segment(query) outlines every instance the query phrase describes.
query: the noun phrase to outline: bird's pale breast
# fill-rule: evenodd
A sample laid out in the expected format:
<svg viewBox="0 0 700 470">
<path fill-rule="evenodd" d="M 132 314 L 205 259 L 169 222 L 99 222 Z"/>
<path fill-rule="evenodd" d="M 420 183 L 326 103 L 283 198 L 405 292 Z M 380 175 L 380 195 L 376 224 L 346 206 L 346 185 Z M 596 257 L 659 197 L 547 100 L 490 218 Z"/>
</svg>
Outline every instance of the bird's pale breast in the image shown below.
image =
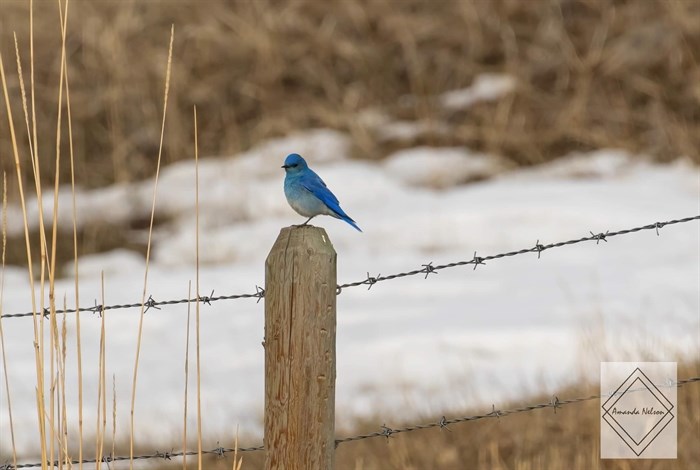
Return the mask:
<svg viewBox="0 0 700 470">
<path fill-rule="evenodd" d="M 303 216 L 308 217 L 319 215 L 327 215 L 336 216 L 324 203 L 303 187 L 293 184 L 285 184 L 284 191 L 289 205 L 298 213 Z"/>
</svg>

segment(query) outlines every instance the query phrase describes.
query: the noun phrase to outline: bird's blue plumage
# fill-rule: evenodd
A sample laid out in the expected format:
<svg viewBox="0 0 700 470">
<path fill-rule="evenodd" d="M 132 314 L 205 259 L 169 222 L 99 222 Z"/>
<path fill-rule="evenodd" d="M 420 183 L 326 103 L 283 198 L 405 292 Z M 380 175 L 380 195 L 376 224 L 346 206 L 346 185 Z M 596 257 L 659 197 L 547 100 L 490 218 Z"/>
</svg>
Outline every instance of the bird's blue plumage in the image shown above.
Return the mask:
<svg viewBox="0 0 700 470">
<path fill-rule="evenodd" d="M 282 167 L 286 172 L 284 184 L 285 195 L 291 207 L 299 214 L 310 218 L 303 225 L 304 225 L 317 215 L 329 215 L 343 220 L 361 232 L 355 221 L 346 214 L 340 207 L 338 199 L 327 187 L 324 181 L 312 170 L 308 166 L 305 160 L 299 155 L 294 153 L 287 156 Z"/>
</svg>

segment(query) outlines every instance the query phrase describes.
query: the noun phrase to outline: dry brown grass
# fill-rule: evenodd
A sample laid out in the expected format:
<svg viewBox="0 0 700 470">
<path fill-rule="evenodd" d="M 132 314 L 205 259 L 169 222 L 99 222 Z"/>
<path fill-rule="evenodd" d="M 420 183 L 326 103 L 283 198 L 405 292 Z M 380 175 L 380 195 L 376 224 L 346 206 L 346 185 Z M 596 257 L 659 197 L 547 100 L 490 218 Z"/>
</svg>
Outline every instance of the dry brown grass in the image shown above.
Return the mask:
<svg viewBox="0 0 700 470">
<path fill-rule="evenodd" d="M 700 459 L 700 448 L 696 445 L 700 439 L 700 386 L 696 383 L 678 388 L 678 460 L 600 460 L 599 399 L 562 407 L 555 413 L 550 408 L 490 419 L 452 425 L 447 430 L 431 429 L 395 435 L 388 439 L 381 437 L 343 444 L 336 450 L 336 470 L 449 470 L 474 469 L 521 470 L 570 469 L 593 470 L 624 470 L 691 469 Z M 390 419 L 386 424 L 395 427 L 423 422 L 438 422 L 441 416 L 401 419 L 380 415 L 343 426 L 339 434 L 343 436 L 377 431 L 379 425 Z M 555 393 L 561 400 L 600 393 L 596 386 L 579 382 Z M 242 470 L 264 469 L 264 454 L 260 452 L 247 452 L 242 454 Z M 203 468 L 214 470 L 229 470 L 234 457 L 230 454 L 224 458 L 204 456 Z M 529 404 L 550 402 L 551 396 L 527 396 L 518 402 L 502 404 L 501 409 L 510 409 Z M 700 362 L 679 364 L 677 377 L 682 378 L 700 375 Z M 445 410 L 448 417 L 482 414 L 488 410 L 480 409 Z M 204 449 L 234 446 L 234 437 L 229 441 L 205 440 Z M 182 467 L 182 461 L 177 459 L 172 462 L 154 466 L 158 470 L 170 470 Z M 135 453 L 153 454 L 154 448 L 142 442 Z M 117 445 L 117 456 L 128 452 L 128 441 Z M 241 446 L 258 445 L 257 439 L 245 438 Z M 187 468 L 198 468 L 195 458 L 188 460 Z M 196 441 L 191 440 L 189 448 L 196 449 Z M 178 449 L 180 444 L 173 442 L 173 449 Z"/>
<path fill-rule="evenodd" d="M 174 47 L 172 107 L 166 132 L 163 164 L 191 156 L 190 110 L 196 104 L 200 117 L 200 150 L 203 155 L 232 154 L 266 138 L 302 128 L 321 126 L 345 130 L 354 136 L 357 157 L 380 158 L 394 147 L 419 143 L 468 146 L 506 156 L 523 165 L 545 161 L 577 149 L 618 147 L 651 154 L 663 161 L 685 154 L 700 162 L 700 3 L 691 0 L 441 1 L 420 0 L 296 1 L 98 1 L 74 0 L 67 40 L 67 60 L 71 80 L 77 181 L 90 187 L 147 177 L 155 171 L 162 94 L 164 50 L 171 23 L 180 30 Z M 35 64 L 39 142 L 54 142 L 60 43 L 56 3 L 35 0 Z M 517 76 L 518 88 L 510 97 L 451 114 L 437 107 L 434 98 L 439 92 L 468 86 L 478 73 L 496 71 Z M 383 142 L 357 118 L 361 111 L 376 107 L 397 118 L 448 124 L 448 134 L 427 133 L 412 142 Z M 6 0 L 0 3 L 0 49 L 6 57 L 13 57 L 12 31 L 17 31 L 21 54 L 28 55 L 28 1 Z M 0 145 L 2 169 L 9 170 L 8 141 L 3 135 Z M 18 80 L 10 74 L 10 93 L 18 106 Z M 54 174 L 48 152 L 43 152 L 46 179 Z M 3 133 L 8 129 L 3 115 L 0 125 Z"/>
<path fill-rule="evenodd" d="M 492 469 L 543 470 L 548 469 L 623 470 L 692 469 L 700 459 L 700 448 L 696 444 L 700 439 L 700 386 L 696 383 L 678 388 L 678 460 L 600 460 L 599 399 L 562 407 L 555 413 L 550 408 L 490 419 L 452 425 L 447 430 L 431 429 L 395 435 L 388 439 L 381 437 L 343 444 L 336 450 L 336 470 L 435 470 Z M 410 417 L 402 421 L 395 416 L 378 415 L 358 422 L 345 424 L 338 434 L 342 436 L 378 431 L 378 425 L 390 419 L 386 424 L 395 427 L 423 422 L 438 422 L 441 416 Z M 556 392 L 561 400 L 600 393 L 596 385 L 578 383 Z M 264 468 L 264 452 L 246 452 L 238 454 L 242 461 L 241 470 L 256 470 Z M 205 455 L 202 467 L 211 470 L 229 470 L 233 463 L 233 455 L 229 454 L 223 458 Z M 521 401 L 502 404 L 501 409 L 510 409 L 529 404 L 550 402 L 551 396 L 524 396 Z M 235 432 L 219 441 L 215 438 L 206 438 L 202 445 L 206 449 L 235 446 Z M 700 362 L 678 364 L 678 378 L 700 376 Z M 183 467 L 181 458 L 168 462 L 150 460 L 154 470 L 171 470 Z M 478 408 L 446 410 L 447 417 L 482 414 L 487 410 Z M 156 448 L 141 440 L 135 448 L 135 455 L 152 454 Z M 129 441 L 123 439 L 116 442 L 116 455 L 128 455 Z M 258 445 L 258 439 L 247 437 L 241 441 L 240 446 Z M 197 458 L 188 458 L 186 468 L 197 469 Z M 188 449 L 196 450 L 198 441 L 194 438 L 189 441 Z M 173 441 L 172 450 L 181 450 L 181 442 Z M 20 456 L 19 461 L 36 461 L 32 456 Z M 111 448 L 112 441 L 106 435 L 105 448 Z"/>
<path fill-rule="evenodd" d="M 550 469 L 646 469 L 690 468 L 700 460 L 700 449 L 696 444 L 700 438 L 700 388 L 696 383 L 678 389 L 678 461 L 652 460 L 600 460 L 599 399 L 558 409 L 555 415 L 551 408 L 499 418 L 456 425 L 450 428 L 451 432 L 436 430 L 419 431 L 386 439 L 367 440 L 339 447 L 337 454 L 338 470 L 354 469 L 361 470 L 396 469 L 432 469 L 441 470 L 471 468 L 480 469 L 512 469 L 527 470 Z M 561 399 L 599 393 L 595 387 L 579 384 L 556 393 Z M 679 378 L 699 375 L 700 363 L 680 365 L 678 371 Z M 525 404 L 548 402 L 552 397 L 529 397 L 513 407 Z M 467 411 L 467 415 L 484 413 L 484 409 Z M 506 410 L 512 406 L 502 406 Z M 376 430 L 376 421 L 372 430 Z"/>
<path fill-rule="evenodd" d="M 600 460 L 599 399 L 563 407 L 555 414 L 551 408 L 507 416 L 497 419 L 482 420 L 450 426 L 449 430 L 432 429 L 396 435 L 387 440 L 382 437 L 344 444 L 338 447 L 336 454 L 336 470 L 413 470 L 506 469 L 529 470 L 559 469 L 614 470 L 691 469 L 700 461 L 700 448 L 696 445 L 700 439 L 700 388 L 697 383 L 678 388 L 678 460 Z M 579 397 L 600 392 L 593 386 L 580 383 L 556 393 L 560 399 Z M 342 435 L 378 431 L 377 426 L 388 419 L 382 415 L 351 426 Z M 243 470 L 264 469 L 264 456 L 262 452 L 243 453 Z M 205 468 L 216 470 L 225 470 L 231 467 L 231 458 L 207 458 Z M 550 402 L 551 396 L 524 397 L 522 402 L 503 405 L 502 410 L 525 405 Z M 700 363 L 679 364 L 678 378 L 700 375 Z M 392 420 L 393 427 L 420 422 L 438 422 L 441 416 L 431 416 L 422 420 L 408 419 L 403 423 Z M 483 414 L 484 409 L 453 410 L 448 416 Z M 171 470 L 176 465 L 158 467 Z"/>
</svg>

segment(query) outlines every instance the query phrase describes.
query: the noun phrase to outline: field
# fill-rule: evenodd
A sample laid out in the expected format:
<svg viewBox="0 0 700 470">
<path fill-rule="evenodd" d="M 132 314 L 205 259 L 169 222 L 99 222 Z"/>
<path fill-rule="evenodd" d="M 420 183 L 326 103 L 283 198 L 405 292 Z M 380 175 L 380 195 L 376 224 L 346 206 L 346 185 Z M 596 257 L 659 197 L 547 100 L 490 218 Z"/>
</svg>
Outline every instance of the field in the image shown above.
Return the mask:
<svg viewBox="0 0 700 470">
<path fill-rule="evenodd" d="M 0 170 L 6 173 L 3 231 L 3 281 L 6 266 L 10 280 L 0 306 L 3 314 L 27 310 L 29 299 L 20 304 L 14 291 L 25 289 L 28 254 L 33 255 L 31 278 L 44 287 L 52 311 L 73 292 L 73 258 L 97 254 L 99 263 L 116 266 L 108 275 L 108 298 L 118 302 L 135 300 L 134 271 L 151 257 L 159 299 L 184 296 L 167 286 L 193 275 L 193 224 L 202 214 L 203 278 L 250 281 L 279 225 L 289 222 L 281 191 L 275 198 L 258 196 L 274 186 L 268 166 L 279 173 L 279 148 L 298 138 L 318 145 L 308 153 L 327 164 L 328 181 L 345 196 L 366 184 L 385 207 L 416 204 L 414 213 L 383 211 L 360 190 L 342 200 L 361 213 L 366 242 L 330 228 L 335 245 L 346 254 L 343 275 L 360 273 L 377 257 L 383 269 L 403 270 L 405 263 L 472 254 L 472 245 L 498 252 L 535 241 L 542 234 L 564 240 L 608 225 L 617 229 L 652 222 L 644 217 L 692 217 L 700 143 L 700 3 L 691 0 L 433 1 L 428 0 L 288 1 L 70 1 L 64 50 L 59 10 L 66 2 L 35 1 L 30 32 L 30 1 L 7 0 L 0 3 L 0 45 L 12 122 L 3 103 L 0 114 Z M 694 382 L 678 389 L 678 460 L 599 460 L 598 399 L 562 406 L 341 444 L 337 449 L 337 469 L 456 469 L 469 467 L 503 469 L 576 468 L 631 469 L 692 468 L 700 459 L 700 386 Z M 597 255 L 579 254 L 545 265 L 551 277 L 533 271 L 530 288 L 576 265 L 581 276 L 622 277 L 614 288 L 639 283 L 613 300 L 597 278 L 577 290 L 563 282 L 545 293 L 565 291 L 573 315 L 600 315 L 607 326 L 617 320 L 614 300 L 652 331 L 665 314 L 678 336 L 666 335 L 640 349 L 653 360 L 666 354 L 679 361 L 678 378 L 699 377 L 697 321 L 688 314 L 697 304 L 692 267 L 697 229 L 665 236 L 652 250 L 639 238 L 622 248 L 603 246 Z M 377 300 L 376 312 L 409 313 L 399 328 L 386 319 L 375 322 L 350 314 L 365 313 L 364 299 L 349 297 L 345 326 L 379 351 L 382 342 L 369 337 L 377 328 L 395 328 L 395 343 L 424 332 L 426 343 L 445 341 L 443 329 L 472 328 L 450 324 L 452 311 L 482 287 L 505 286 L 531 274 L 511 264 L 498 281 L 477 269 L 479 282 L 472 292 L 448 274 L 438 275 L 445 305 L 434 302 L 433 322 L 414 321 L 410 295 L 395 301 Z M 121 398 L 112 397 L 101 341 L 99 319 L 87 317 L 84 346 L 93 367 L 81 377 L 92 395 L 84 409 L 91 426 L 112 420 L 111 405 L 121 413 L 114 454 L 129 455 L 124 390 L 132 384 L 116 372 Z M 66 373 L 72 379 L 75 324 L 69 317 L 67 332 L 60 329 L 61 316 L 38 317 L 36 367 L 58 382 L 43 384 L 47 424 L 68 408 L 60 404 Z M 385 395 L 382 382 L 364 396 L 377 398 L 376 410 L 360 416 L 343 409 L 336 434 L 344 436 L 440 420 L 432 403 L 413 403 L 397 384 Z M 203 164 L 205 202 L 201 208 L 181 181 L 194 157 L 193 109 L 196 105 L 198 156 L 214 157 Z M 75 216 L 59 218 L 49 207 L 54 187 L 71 195 L 71 156 L 81 209 L 73 238 Z M 148 376 L 172 342 L 152 345 L 153 329 L 144 346 L 140 394 L 155 390 Z M 110 348 L 144 321 L 143 313 L 117 322 L 111 315 L 106 328 Z M 598 394 L 597 385 L 576 370 L 577 381 L 554 392 L 562 400 Z M 524 336 L 541 321 L 532 303 L 533 325 L 512 308 L 521 296 L 485 316 L 516 313 L 507 321 Z M 181 450 L 182 441 L 143 438 L 134 443 L 134 455 Z M 493 399 L 501 410 L 550 401 L 552 397 L 523 390 L 517 401 Z M 85 456 L 92 457 L 101 440 L 106 454 L 113 450 L 109 424 L 103 434 L 86 431 Z M 158 168 L 164 169 L 165 207 L 150 207 L 151 184 Z M 481 407 L 458 405 L 443 409 L 447 418 L 489 413 Z M 263 468 L 263 452 L 243 452 L 241 469 Z M 137 336 L 107 354 L 110 361 L 141 345 L 141 324 Z M 236 327 L 231 333 L 258 345 L 258 324 Z M 237 468 L 230 454 L 223 458 L 205 456 L 204 468 Z M 82 298 L 100 297 L 95 278 L 80 278 Z M 166 120 L 163 115 L 171 24 L 174 31 Z M 218 433 L 203 432 L 203 448 L 231 447 L 235 441 L 218 442 Z M 33 193 L 43 191 L 46 227 L 41 232 Z M 30 371 L 29 380 L 9 382 L 30 396 L 40 372 Z M 20 221 L 20 182 L 30 202 L 30 222 Z M 8 440 L 3 432 L 0 468 L 14 462 Z M 7 344 L 18 344 L 19 329 L 3 318 Z M 181 460 L 149 460 L 152 469 L 183 467 Z M 435 159 L 425 172 L 411 169 L 411 157 Z M 236 173 L 228 185 L 222 176 L 254 162 L 247 179 Z M 241 446 L 258 445 L 260 438 L 241 428 Z M 19 453 L 19 462 L 42 460 L 37 449 Z M 430 299 L 433 293 L 404 283 L 403 290 Z M 477 167 L 465 170 L 454 162 L 476 155 Z M 205 373 L 216 369 L 218 358 L 205 351 Z M 221 344 L 211 321 L 202 340 Z M 63 51 L 69 85 L 59 94 Z M 135 264 L 121 264 L 122 248 L 137 254 Z M 109 193 L 125 195 L 118 208 L 106 203 Z M 424 393 L 432 384 L 419 377 L 413 384 Z M 583 298 L 598 281 L 600 298 Z M 260 197 L 260 209 L 251 209 L 247 195 Z M 512 334 L 489 347 L 507 349 Z M 196 449 L 196 431 L 189 427 L 189 449 Z M 74 438 L 66 447 L 74 459 L 79 454 Z M 434 212 L 434 192 L 447 202 Z M 422 352 L 417 348 L 405 357 L 418 363 Z M 14 32 L 23 72 L 17 72 Z M 27 93 L 28 119 L 24 117 L 22 93 Z M 187 458 L 187 468 L 197 468 L 196 456 Z M 550 331 L 546 322 L 533 344 Z M 620 333 L 600 327 L 600 337 Z M 441 357 L 437 346 L 424 357 Z M 207 318 L 222 320 L 216 307 Z M 182 426 L 162 431 L 178 436 Z M 413 220 L 413 239 L 404 220 Z M 648 330 L 634 338 L 644 344 Z"/>
<path fill-rule="evenodd" d="M 312 0 L 292 1 L 120 2 L 71 1 L 66 46 L 73 116 L 77 182 L 90 187 L 145 178 L 155 170 L 169 25 L 176 25 L 170 110 L 164 145 L 164 163 L 192 158 L 191 106 L 199 109 L 200 151 L 202 155 L 232 155 L 268 138 L 311 127 L 338 129 L 352 134 L 356 158 L 380 159 L 393 149 L 424 144 L 434 146 L 465 145 L 474 150 L 505 157 L 517 164 L 537 164 L 581 149 L 620 148 L 668 161 L 683 155 L 698 161 L 700 130 L 700 4 L 691 0 L 608 1 L 469 1 L 375 0 L 329 3 Z M 37 125 L 45 179 L 52 182 L 60 37 L 58 7 L 49 1 L 37 1 L 34 49 Z M 9 91 L 17 110 L 21 109 L 14 63 L 13 31 L 17 33 L 27 83 L 29 48 L 28 1 L 9 0 L 0 5 L 0 46 L 9 74 Z M 505 99 L 464 109 L 441 108 L 439 94 L 467 87 L 480 73 L 510 74 L 517 81 L 514 91 Z M 423 126 L 417 135 L 387 140 L 374 132 L 376 113 Z M 8 138 L 1 141 L 2 170 L 12 170 Z M 18 141 L 26 140 L 24 126 L 18 126 Z"/>
<path fill-rule="evenodd" d="M 700 451 L 695 444 L 700 437 L 700 394 L 695 383 L 678 390 L 678 407 L 683 410 L 678 420 L 678 459 L 674 461 L 656 460 L 600 460 L 600 430 L 598 418 L 599 400 L 593 400 L 560 408 L 556 412 L 551 408 L 455 425 L 442 429 L 437 428 L 394 435 L 388 439 L 383 437 L 342 444 L 337 448 L 336 465 L 337 470 L 378 470 L 385 469 L 418 470 L 422 469 L 455 470 L 464 468 L 466 462 L 474 469 L 509 469 L 530 470 L 563 468 L 621 470 L 691 469 L 700 457 Z M 342 436 L 378 431 L 375 426 L 383 421 L 383 417 L 375 416 L 342 427 L 338 433 Z M 556 393 L 561 400 L 598 394 L 597 388 L 583 381 Z M 245 452 L 238 455 L 238 462 L 242 462 L 241 469 L 262 469 L 265 455 L 261 452 Z M 226 457 L 204 456 L 204 468 L 219 470 L 231 469 L 234 462 L 231 452 Z M 520 403 L 510 403 L 500 408 L 504 410 L 526 405 L 551 402 L 551 397 L 533 396 Z M 700 376 L 700 365 L 696 364 L 679 364 L 678 377 Z M 395 428 L 405 425 L 440 421 L 441 416 L 427 416 L 402 423 L 390 423 Z M 484 415 L 487 410 L 452 410 L 446 417 Z M 150 468 L 163 469 L 183 468 L 181 462 L 165 463 L 157 458 Z M 203 448 L 231 447 L 235 442 L 226 443 L 205 440 Z M 197 468 L 195 455 L 187 459 L 187 469 Z M 137 449 L 137 454 L 154 452 L 147 444 Z M 128 446 L 117 446 L 116 455 L 128 454 Z M 256 440 L 244 439 L 238 443 L 242 446 L 259 444 Z M 173 443 L 174 447 L 166 451 L 178 451 L 178 443 Z"/>
<path fill-rule="evenodd" d="M 423 469 L 436 469 L 447 470 L 464 468 L 467 461 L 472 469 L 516 469 L 527 470 L 567 468 L 590 469 L 691 469 L 700 457 L 700 452 L 694 444 L 700 437 L 700 395 L 695 384 L 684 388 L 679 389 L 678 404 L 684 410 L 678 423 L 678 460 L 672 462 L 660 460 L 600 460 L 600 429 L 597 417 L 598 400 L 567 406 L 554 412 L 552 408 L 498 418 L 455 425 L 449 428 L 418 431 L 386 438 L 378 438 L 340 445 L 337 452 L 337 466 L 338 470 Z M 584 396 L 599 393 L 594 387 L 580 383 L 556 394 L 559 398 Z M 381 417 L 374 417 L 366 423 L 356 423 L 348 434 L 378 431 L 372 426 L 383 421 Z M 245 455 L 243 468 L 262 468 L 262 455 Z M 679 366 L 679 376 L 698 376 L 698 363 Z M 231 468 L 231 459 L 210 459 L 210 468 L 224 469 Z M 551 397 L 530 397 L 523 403 L 516 403 L 511 407 L 550 402 Z M 486 410 L 458 410 L 448 416 L 484 414 Z M 440 416 L 430 416 L 406 424 L 440 421 Z M 390 423 L 394 427 L 401 423 Z"/>
</svg>

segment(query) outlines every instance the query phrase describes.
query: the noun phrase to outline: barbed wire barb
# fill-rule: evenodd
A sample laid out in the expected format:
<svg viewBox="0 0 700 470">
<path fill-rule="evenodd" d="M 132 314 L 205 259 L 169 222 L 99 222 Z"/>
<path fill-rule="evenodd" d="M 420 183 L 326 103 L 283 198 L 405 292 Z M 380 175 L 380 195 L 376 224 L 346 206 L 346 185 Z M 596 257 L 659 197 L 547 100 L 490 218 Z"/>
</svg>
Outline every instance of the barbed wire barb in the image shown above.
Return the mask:
<svg viewBox="0 0 700 470">
<path fill-rule="evenodd" d="M 158 310 L 162 309 L 159 307 L 157 302 L 153 299 L 152 295 L 148 295 L 150 296 L 144 304 L 145 308 L 144 313 L 148 312 L 149 309 L 154 308 Z"/>
<path fill-rule="evenodd" d="M 439 274 L 439 272 L 437 272 L 432 264 L 432 260 L 431 262 L 421 265 L 424 267 L 425 277 L 424 279 L 427 279 L 430 274 Z"/>
<path fill-rule="evenodd" d="M 257 285 L 255 286 L 256 290 L 256 294 L 257 298 L 256 304 L 258 303 L 264 298 L 265 294 L 265 289 Z"/>
<path fill-rule="evenodd" d="M 384 424 L 381 427 L 382 431 L 381 434 L 387 438 L 387 441 L 391 436 L 391 435 L 395 433 L 395 431 Z"/>
<path fill-rule="evenodd" d="M 365 282 L 367 285 L 368 283 L 368 290 L 367 288 L 368 292 L 374 284 L 376 284 L 381 277 L 381 274 L 379 274 L 375 277 L 371 277 L 368 271 L 367 274 L 367 278 Z"/>
<path fill-rule="evenodd" d="M 536 251 L 538 254 L 537 259 L 539 260 L 541 256 L 541 252 L 545 250 L 546 249 L 543 245 L 539 243 L 539 238 L 536 242 L 535 246 L 532 250 L 532 251 Z"/>
<path fill-rule="evenodd" d="M 94 306 L 86 309 L 89 311 L 94 314 L 97 313 L 100 317 L 102 316 L 103 306 L 102 304 L 97 304 L 96 298 L 94 301 Z"/>
<path fill-rule="evenodd" d="M 438 423 L 440 427 L 440 429 L 444 429 L 450 432 L 452 432 L 452 430 L 448 428 L 448 424 L 446 418 L 447 417 L 443 415 L 439 422 Z"/>
<path fill-rule="evenodd" d="M 171 452 L 162 452 L 156 451 L 156 456 L 161 458 L 164 460 L 172 460 L 172 457 Z"/>
<path fill-rule="evenodd" d="M 214 296 L 214 289 L 212 289 L 211 294 L 208 296 L 200 296 L 198 299 L 198 301 L 206 305 L 212 306 L 211 305 L 211 300 Z"/>
<path fill-rule="evenodd" d="M 660 222 L 656 222 L 654 225 L 654 227 L 656 230 L 656 235 L 659 236 L 660 236 L 659 229 L 664 227 L 667 223 Z"/>
<path fill-rule="evenodd" d="M 476 270 L 476 267 L 479 265 L 485 265 L 484 260 L 484 258 L 480 257 L 477 256 L 477 252 L 475 250 L 474 255 L 472 261 L 469 262 L 474 264 L 473 270 Z"/>
<path fill-rule="evenodd" d="M 214 453 L 218 456 L 216 457 L 222 458 L 225 456 L 226 452 L 226 451 L 217 441 L 217 446 L 220 446 L 213 450 L 213 454 Z"/>
<path fill-rule="evenodd" d="M 560 402 L 558 397 L 557 396 L 553 396 L 550 402 L 552 409 L 553 407 L 554 414 L 557 414 L 557 409 L 560 408 Z"/>
<path fill-rule="evenodd" d="M 500 410 L 496 410 L 495 408 L 495 404 L 492 404 L 492 410 L 489 414 L 488 412 L 488 416 L 490 416 L 498 418 L 502 415 L 502 412 Z"/>
<path fill-rule="evenodd" d="M 610 231 L 606 231 L 605 233 L 594 234 L 591 230 L 590 232 L 591 236 L 596 240 L 596 245 L 598 245 L 600 241 L 603 241 L 607 243 L 607 239 L 606 238 L 609 232 Z"/>
</svg>

